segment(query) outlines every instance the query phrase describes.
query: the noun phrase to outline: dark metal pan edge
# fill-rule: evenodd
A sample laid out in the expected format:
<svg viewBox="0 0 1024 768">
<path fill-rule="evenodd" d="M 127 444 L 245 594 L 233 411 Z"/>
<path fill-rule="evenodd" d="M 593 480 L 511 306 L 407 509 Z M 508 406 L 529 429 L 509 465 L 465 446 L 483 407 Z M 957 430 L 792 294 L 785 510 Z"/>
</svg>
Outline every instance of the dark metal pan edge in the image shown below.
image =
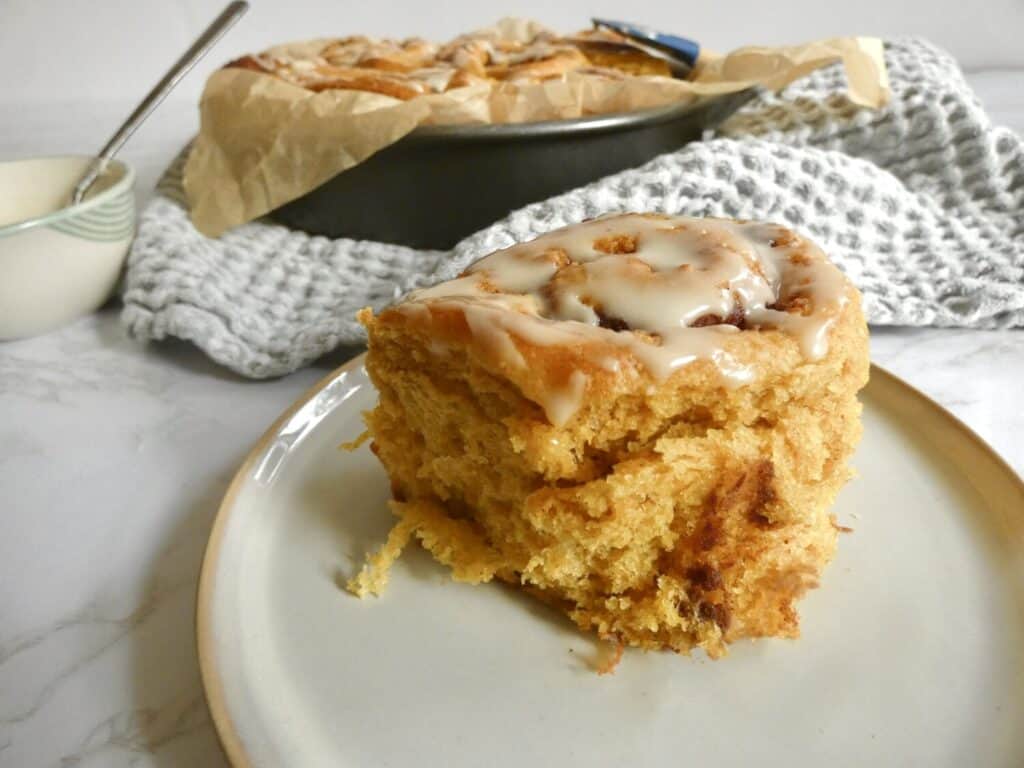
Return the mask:
<svg viewBox="0 0 1024 768">
<path fill-rule="evenodd" d="M 402 140 L 420 142 L 456 139 L 461 141 L 472 140 L 502 140 L 563 135 L 581 135 L 606 131 L 634 128 L 671 121 L 690 113 L 714 108 L 716 104 L 723 102 L 735 105 L 737 101 L 744 103 L 754 96 L 758 88 L 752 87 L 742 91 L 698 97 L 695 101 L 670 104 L 652 108 L 566 119 L 519 123 L 439 125 L 428 125 L 417 127 Z"/>
</svg>

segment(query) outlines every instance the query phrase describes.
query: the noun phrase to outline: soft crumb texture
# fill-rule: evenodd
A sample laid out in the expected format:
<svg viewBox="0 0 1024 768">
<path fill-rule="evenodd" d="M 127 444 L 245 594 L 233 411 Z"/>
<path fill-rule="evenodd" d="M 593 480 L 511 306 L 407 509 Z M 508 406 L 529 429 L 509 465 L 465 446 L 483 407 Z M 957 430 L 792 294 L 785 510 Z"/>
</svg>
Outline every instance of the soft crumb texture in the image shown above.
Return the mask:
<svg viewBox="0 0 1024 768">
<path fill-rule="evenodd" d="M 514 340 L 527 368 L 507 366 L 471 340 L 465 321 L 447 311 L 361 313 L 369 334 L 368 370 L 379 392 L 379 405 L 366 415 L 373 448 L 391 478 L 398 525 L 383 550 L 349 586 L 360 595 L 380 590 L 388 566 L 412 534 L 458 579 L 478 584 L 497 576 L 563 611 L 580 627 L 618 644 L 686 653 L 700 646 L 713 658 L 725 654 L 726 644 L 744 637 L 796 637 L 800 633 L 795 601 L 817 582 L 836 547 L 837 531 L 828 509 L 851 473 L 846 463 L 861 434 L 857 393 L 868 377 L 867 333 L 856 291 L 850 286 L 840 315 L 830 329 L 827 354 L 809 361 L 793 337 L 777 330 L 748 329 L 728 336 L 729 353 L 758 370 L 753 382 L 727 387 L 712 362 L 699 360 L 658 381 L 636 366 L 602 367 L 573 362 L 573 370 L 587 370 L 576 413 L 558 428 L 524 391 L 573 359 L 571 352 Z"/>
</svg>

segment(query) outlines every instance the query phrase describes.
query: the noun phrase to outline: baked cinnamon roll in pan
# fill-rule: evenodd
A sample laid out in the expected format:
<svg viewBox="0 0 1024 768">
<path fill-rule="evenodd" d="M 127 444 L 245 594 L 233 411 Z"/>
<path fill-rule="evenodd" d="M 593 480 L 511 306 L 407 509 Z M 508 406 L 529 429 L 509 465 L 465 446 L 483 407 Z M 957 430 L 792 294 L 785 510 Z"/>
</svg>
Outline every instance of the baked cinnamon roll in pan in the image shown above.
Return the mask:
<svg viewBox="0 0 1024 768">
<path fill-rule="evenodd" d="M 752 90 L 687 100 L 660 107 L 542 122 L 420 126 L 407 136 L 271 213 L 272 217 L 291 227 L 326 236 L 376 240 L 422 248 L 445 249 L 518 208 L 644 163 L 700 137 L 752 97 Z M 463 35 L 441 45 L 416 38 L 400 41 L 357 36 L 275 48 L 235 60 L 226 66 L 265 73 L 312 92 L 362 90 L 405 101 L 477 85 L 517 87 L 550 83 L 581 75 L 603 81 L 673 78 L 669 64 L 613 32 L 592 29 L 565 36 L 543 29 L 527 40 L 506 39 L 492 29 Z"/>
</svg>

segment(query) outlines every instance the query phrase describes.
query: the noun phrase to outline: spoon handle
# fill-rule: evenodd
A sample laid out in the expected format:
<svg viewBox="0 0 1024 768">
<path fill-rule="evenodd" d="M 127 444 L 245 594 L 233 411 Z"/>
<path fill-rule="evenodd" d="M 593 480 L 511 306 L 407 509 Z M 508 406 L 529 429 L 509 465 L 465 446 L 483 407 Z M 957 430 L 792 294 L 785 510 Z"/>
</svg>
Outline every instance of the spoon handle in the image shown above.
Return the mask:
<svg viewBox="0 0 1024 768">
<path fill-rule="evenodd" d="M 248 3 L 244 0 L 233 0 L 194 42 L 138 105 L 90 164 L 87 171 L 72 192 L 72 202 L 77 204 L 83 199 L 88 189 L 105 168 L 107 163 L 180 81 L 222 36 L 248 9 Z"/>
</svg>

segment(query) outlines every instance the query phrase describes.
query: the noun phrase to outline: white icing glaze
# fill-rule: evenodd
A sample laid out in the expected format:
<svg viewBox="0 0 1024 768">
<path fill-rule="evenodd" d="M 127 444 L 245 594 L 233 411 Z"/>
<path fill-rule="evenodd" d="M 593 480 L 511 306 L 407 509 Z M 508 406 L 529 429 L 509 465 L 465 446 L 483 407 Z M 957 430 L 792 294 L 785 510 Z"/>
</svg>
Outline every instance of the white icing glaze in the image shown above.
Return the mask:
<svg viewBox="0 0 1024 768">
<path fill-rule="evenodd" d="M 443 67 L 426 67 L 414 70 L 408 74 L 409 79 L 422 83 L 427 89 L 438 93 L 443 92 L 448 89 L 449 84 L 455 73 L 454 69 Z"/>
<path fill-rule="evenodd" d="M 553 390 L 545 394 L 544 400 L 541 404 L 550 422 L 556 426 L 563 426 L 575 414 L 584 395 L 588 381 L 587 375 L 582 370 L 575 370 L 570 375 L 567 386 L 563 389 Z"/>
<path fill-rule="evenodd" d="M 628 351 L 659 381 L 698 359 L 714 362 L 726 386 L 739 386 L 752 380 L 757 372 L 739 363 L 723 348 L 723 340 L 745 328 L 775 328 L 796 337 L 806 358 L 817 359 L 827 352 L 829 330 L 846 301 L 846 280 L 816 246 L 775 225 L 715 219 L 626 214 L 608 216 L 546 234 L 532 241 L 498 251 L 477 261 L 460 278 L 410 294 L 397 308 L 406 312 L 443 304 L 460 308 L 472 333 L 509 366 L 527 365 L 515 342 L 517 338 L 537 346 L 578 345 L 597 340 Z M 586 375 L 575 370 L 566 388 L 537 396 L 551 423 L 561 425 L 576 411 L 587 387 Z M 609 370 L 619 369 L 615 356 L 596 356 L 594 363 Z"/>
</svg>

